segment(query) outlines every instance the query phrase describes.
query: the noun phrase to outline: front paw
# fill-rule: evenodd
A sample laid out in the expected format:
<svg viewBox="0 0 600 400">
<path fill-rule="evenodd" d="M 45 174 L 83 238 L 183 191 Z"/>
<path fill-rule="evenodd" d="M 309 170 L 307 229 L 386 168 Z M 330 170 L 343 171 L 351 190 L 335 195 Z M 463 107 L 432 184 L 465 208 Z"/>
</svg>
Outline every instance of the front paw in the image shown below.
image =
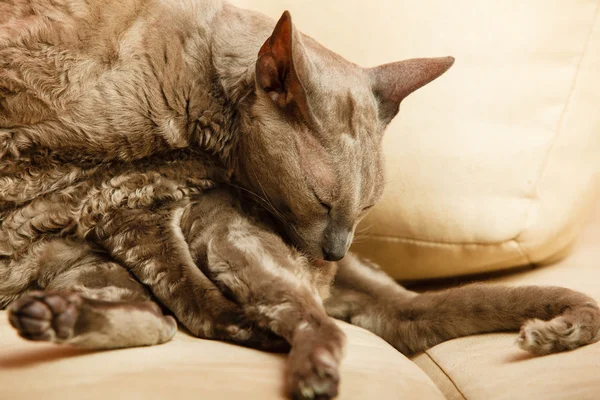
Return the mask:
<svg viewBox="0 0 600 400">
<path fill-rule="evenodd" d="M 339 376 L 339 363 L 331 352 L 323 347 L 315 347 L 310 353 L 299 355 L 294 353 L 293 349 L 290 358 L 290 366 L 289 387 L 293 399 L 301 400 L 310 399 L 322 400 L 335 398 L 338 394 Z"/>
<path fill-rule="evenodd" d="M 293 399 L 312 399 L 320 400 L 331 399 L 337 396 L 340 378 L 339 373 L 339 367 L 345 342 L 345 335 L 333 322 L 330 326 L 322 327 L 314 332 L 311 328 L 306 328 L 300 332 L 295 340 L 289 357 L 288 382 L 288 388 Z"/>
</svg>

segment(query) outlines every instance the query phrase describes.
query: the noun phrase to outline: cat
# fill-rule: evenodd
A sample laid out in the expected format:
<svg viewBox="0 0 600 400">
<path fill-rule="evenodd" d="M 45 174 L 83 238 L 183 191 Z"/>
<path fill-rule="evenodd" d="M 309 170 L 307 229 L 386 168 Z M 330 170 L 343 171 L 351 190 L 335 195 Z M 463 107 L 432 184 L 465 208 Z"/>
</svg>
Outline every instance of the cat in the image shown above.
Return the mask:
<svg viewBox="0 0 600 400">
<path fill-rule="evenodd" d="M 98 349 L 160 344 L 172 339 L 178 322 L 196 337 L 224 340 L 272 351 L 290 350 L 286 384 L 292 398 L 321 399 L 336 397 L 345 338 L 331 316 L 371 330 L 405 354 L 418 352 L 451 338 L 485 332 L 520 329 L 518 344 L 535 355 L 567 350 L 600 340 L 600 312 L 596 302 L 584 294 L 558 287 L 510 287 L 471 285 L 440 292 L 414 293 L 397 284 L 376 266 L 347 252 L 357 224 L 380 198 L 384 187 L 381 138 L 404 97 L 443 74 L 454 63 L 452 57 L 408 60 L 367 69 L 352 64 L 296 30 L 287 11 L 276 23 L 265 16 L 215 0 L 168 1 L 164 0 L 17 0 L 0 2 L 0 307 L 8 307 L 10 322 L 24 338 Z"/>
</svg>

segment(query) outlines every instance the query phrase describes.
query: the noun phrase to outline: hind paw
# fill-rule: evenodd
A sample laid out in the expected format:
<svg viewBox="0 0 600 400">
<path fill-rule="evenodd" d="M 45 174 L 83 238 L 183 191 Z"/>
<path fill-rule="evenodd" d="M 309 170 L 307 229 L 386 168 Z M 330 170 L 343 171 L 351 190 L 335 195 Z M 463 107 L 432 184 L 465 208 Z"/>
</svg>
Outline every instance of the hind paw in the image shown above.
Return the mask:
<svg viewBox="0 0 600 400">
<path fill-rule="evenodd" d="M 566 351 L 598 341 L 600 338 L 599 326 L 600 316 L 597 309 L 583 310 L 586 315 L 578 315 L 579 319 L 572 316 L 560 316 L 548 321 L 544 321 L 537 319 L 526 322 L 522 327 L 519 335 L 517 339 L 517 345 L 522 349 L 536 355 L 544 355 L 557 352 Z"/>
<path fill-rule="evenodd" d="M 63 342 L 73 337 L 75 324 L 79 315 L 81 300 L 79 295 L 72 293 L 48 292 L 32 292 L 25 295 L 13 303 L 8 310 L 10 324 L 17 330 L 20 336 L 28 340 L 43 341 Z"/>
</svg>

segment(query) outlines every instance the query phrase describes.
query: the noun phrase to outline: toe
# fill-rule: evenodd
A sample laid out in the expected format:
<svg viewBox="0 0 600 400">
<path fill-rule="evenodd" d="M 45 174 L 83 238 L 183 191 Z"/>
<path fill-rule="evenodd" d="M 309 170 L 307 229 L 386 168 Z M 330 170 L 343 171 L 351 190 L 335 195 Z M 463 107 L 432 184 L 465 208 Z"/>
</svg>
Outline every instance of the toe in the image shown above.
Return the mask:
<svg viewBox="0 0 600 400">
<path fill-rule="evenodd" d="M 339 379 L 338 364 L 335 357 L 324 347 L 315 347 L 303 360 L 298 358 L 292 366 L 297 368 L 292 375 L 291 385 L 293 397 L 297 399 L 331 399 L 337 396 L 338 392 Z"/>
<path fill-rule="evenodd" d="M 14 302 L 9 308 L 9 322 L 18 332 L 20 336 L 26 339 L 40 341 L 44 340 L 49 341 L 64 341 L 73 335 L 73 330 L 79 314 L 79 309 L 76 303 L 79 298 L 68 294 L 36 292 L 31 292 Z"/>
<path fill-rule="evenodd" d="M 42 320 L 50 320 L 52 317 L 52 311 L 47 305 L 40 301 L 35 300 L 29 303 L 16 311 L 20 315 L 35 319 Z"/>
<path fill-rule="evenodd" d="M 58 295 L 49 295 L 44 298 L 44 302 L 51 308 L 54 313 L 59 314 L 63 312 L 67 309 L 68 304 L 67 300 L 63 297 Z"/>
<path fill-rule="evenodd" d="M 52 324 L 58 338 L 63 339 L 63 340 L 69 338 L 73 333 L 73 331 L 78 315 L 77 309 L 74 307 L 69 307 L 55 318 Z"/>
</svg>

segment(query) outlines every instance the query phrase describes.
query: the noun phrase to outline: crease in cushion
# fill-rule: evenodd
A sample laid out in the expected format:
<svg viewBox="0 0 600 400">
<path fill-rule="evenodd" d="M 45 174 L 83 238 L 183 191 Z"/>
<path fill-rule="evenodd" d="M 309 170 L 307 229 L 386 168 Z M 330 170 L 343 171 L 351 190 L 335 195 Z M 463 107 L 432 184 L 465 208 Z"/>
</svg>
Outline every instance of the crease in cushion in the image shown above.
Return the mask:
<svg viewBox="0 0 600 400">
<path fill-rule="evenodd" d="M 430 376 L 444 395 L 447 400 L 467 400 L 460 390 L 452 380 L 446 373 L 426 351 L 410 358 L 426 373 Z"/>
</svg>

